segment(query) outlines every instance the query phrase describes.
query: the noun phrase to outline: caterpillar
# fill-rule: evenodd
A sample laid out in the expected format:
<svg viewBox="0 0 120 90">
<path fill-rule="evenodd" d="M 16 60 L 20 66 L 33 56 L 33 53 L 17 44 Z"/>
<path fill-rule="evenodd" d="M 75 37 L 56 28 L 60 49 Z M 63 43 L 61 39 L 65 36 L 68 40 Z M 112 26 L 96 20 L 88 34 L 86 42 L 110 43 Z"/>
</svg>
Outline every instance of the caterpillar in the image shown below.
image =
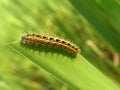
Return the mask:
<svg viewBox="0 0 120 90">
<path fill-rule="evenodd" d="M 58 49 L 59 49 L 70 54 L 75 55 L 79 54 L 80 53 L 80 49 L 76 46 L 65 40 L 58 38 L 41 35 L 31 34 L 23 34 L 21 37 L 21 43 L 27 45 L 31 45 L 37 47 L 41 46 L 41 47 L 45 48 L 43 47 L 45 46 L 52 49 L 53 48 L 57 50 Z"/>
</svg>

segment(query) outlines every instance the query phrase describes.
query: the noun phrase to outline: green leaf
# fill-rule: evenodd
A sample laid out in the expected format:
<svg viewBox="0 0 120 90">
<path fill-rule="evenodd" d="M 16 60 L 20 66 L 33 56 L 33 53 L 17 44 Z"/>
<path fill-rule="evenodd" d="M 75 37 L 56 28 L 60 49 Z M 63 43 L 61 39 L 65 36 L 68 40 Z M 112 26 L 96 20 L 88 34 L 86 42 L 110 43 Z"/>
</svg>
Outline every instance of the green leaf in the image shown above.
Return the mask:
<svg viewBox="0 0 120 90">
<path fill-rule="evenodd" d="M 19 53 L 30 59 L 33 62 L 48 72 L 59 80 L 65 83 L 69 86 L 76 90 L 119 90 L 120 88 L 117 87 L 111 80 L 106 77 L 101 73 L 93 66 L 83 57 L 81 55 L 77 55 L 75 58 L 71 58 L 66 56 L 61 55 L 63 54 L 52 53 L 48 53 L 37 51 L 31 50 L 22 46 L 21 45 L 19 41 L 15 42 L 8 45 Z"/>
<path fill-rule="evenodd" d="M 120 23 L 120 17 L 119 19 L 120 11 L 120 4 L 119 6 L 120 2 L 119 0 L 99 0 L 97 1 L 101 7 L 106 13 L 108 15 L 109 19 L 111 19 L 114 24 L 119 28 L 120 28 L 120 25 L 119 27 Z M 120 29 L 119 30 L 120 32 Z"/>
<path fill-rule="evenodd" d="M 120 33 L 118 29 L 113 23 L 114 22 L 111 22 L 107 15 L 102 10 L 94 0 L 69 0 L 76 9 L 83 15 L 86 19 L 95 29 L 111 46 L 120 54 L 120 47 L 119 49 L 120 43 Z"/>
</svg>

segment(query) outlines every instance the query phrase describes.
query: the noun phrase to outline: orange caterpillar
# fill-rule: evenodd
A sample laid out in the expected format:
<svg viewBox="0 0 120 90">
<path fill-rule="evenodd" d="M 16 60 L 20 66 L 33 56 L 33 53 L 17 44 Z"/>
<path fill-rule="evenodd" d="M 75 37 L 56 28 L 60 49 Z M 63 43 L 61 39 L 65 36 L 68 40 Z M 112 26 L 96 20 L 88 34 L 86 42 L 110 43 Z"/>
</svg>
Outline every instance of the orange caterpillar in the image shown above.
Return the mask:
<svg viewBox="0 0 120 90">
<path fill-rule="evenodd" d="M 24 45 L 25 44 L 40 45 L 47 45 L 49 47 L 53 47 L 51 46 L 56 47 L 57 47 L 56 50 L 58 48 L 63 49 L 63 50 L 75 55 L 79 54 L 80 52 L 79 48 L 78 48 L 72 44 L 67 41 L 57 38 L 44 36 L 40 35 L 30 34 L 24 34 L 23 36 L 22 34 L 21 41 Z"/>
</svg>

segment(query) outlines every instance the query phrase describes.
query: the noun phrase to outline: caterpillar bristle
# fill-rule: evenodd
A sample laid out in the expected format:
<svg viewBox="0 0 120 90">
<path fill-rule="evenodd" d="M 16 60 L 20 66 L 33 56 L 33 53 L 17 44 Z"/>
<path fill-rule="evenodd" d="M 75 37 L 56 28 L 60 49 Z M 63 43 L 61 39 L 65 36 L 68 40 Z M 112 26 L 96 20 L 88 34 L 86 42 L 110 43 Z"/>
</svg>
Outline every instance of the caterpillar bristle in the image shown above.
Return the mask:
<svg viewBox="0 0 120 90">
<path fill-rule="evenodd" d="M 67 41 L 59 38 L 57 38 L 46 36 L 39 35 L 33 34 L 23 34 L 21 37 L 21 41 L 23 44 L 27 44 L 31 45 L 30 44 L 39 46 L 37 45 L 39 45 L 43 46 L 42 45 L 50 47 L 57 47 L 56 50 L 58 48 L 72 54 L 76 55 L 80 53 L 80 52 L 79 48 Z"/>
</svg>

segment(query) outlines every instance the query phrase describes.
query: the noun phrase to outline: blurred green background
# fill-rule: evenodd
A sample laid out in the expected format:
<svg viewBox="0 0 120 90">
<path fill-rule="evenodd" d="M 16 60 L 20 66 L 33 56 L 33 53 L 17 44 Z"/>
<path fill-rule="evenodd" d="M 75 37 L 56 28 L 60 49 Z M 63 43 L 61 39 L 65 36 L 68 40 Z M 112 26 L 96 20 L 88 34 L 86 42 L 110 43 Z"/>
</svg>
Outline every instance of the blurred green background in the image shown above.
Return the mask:
<svg viewBox="0 0 120 90">
<path fill-rule="evenodd" d="M 50 76 L 47 72 L 40 68 L 39 68 L 33 63 L 26 58 L 11 50 L 7 45 L 9 43 L 20 39 L 21 35 L 25 33 L 35 33 L 45 35 L 50 35 L 59 37 L 64 38 L 76 44 L 80 48 L 82 53 L 80 54 L 83 56 L 100 71 L 108 77 L 117 82 L 120 83 L 120 70 L 119 66 L 120 62 L 120 56 L 119 58 L 120 52 L 119 53 L 120 49 L 119 47 L 120 43 L 119 37 L 120 33 L 120 28 L 119 24 L 120 20 L 118 15 L 120 15 L 119 11 L 120 6 L 119 4 L 120 2 L 109 0 L 103 1 L 105 0 L 89 0 L 88 3 L 86 0 L 81 3 L 76 4 L 73 0 L 67 1 L 69 0 L 0 0 L 0 56 L 0 90 L 71 90 L 70 88 L 65 85 L 66 84 L 61 83 L 53 77 Z M 93 12 L 91 15 L 99 16 L 98 22 L 94 23 L 90 16 L 89 15 L 91 14 L 85 12 L 92 12 Z M 100 26 L 98 26 L 103 24 L 103 27 L 104 27 L 104 23 L 108 23 L 109 24 L 105 25 L 111 28 L 111 32 L 107 32 L 106 27 L 105 29 Z M 90 11 L 85 11 L 85 8 L 79 9 L 81 4 L 81 8 L 83 3 L 88 6 L 90 7 L 85 7 Z M 103 29 L 102 34 L 99 30 L 99 27 Z M 114 38 L 115 35 L 116 40 L 112 40 L 112 38 L 108 37 L 113 37 Z M 92 2 L 91 6 L 88 5 L 90 1 Z M 100 11 L 101 12 L 95 14 L 99 9 Z M 93 8 L 94 4 L 95 4 L 97 8 Z M 103 15 L 105 17 L 103 17 L 99 15 Z M 95 20 L 97 21 L 97 19 L 95 16 Z M 105 22 L 103 23 L 102 22 L 103 20 Z M 109 36 L 112 35 L 113 33 L 113 36 Z M 82 11 L 84 12 L 79 12 Z M 119 43 L 114 43 L 117 42 Z"/>
</svg>

